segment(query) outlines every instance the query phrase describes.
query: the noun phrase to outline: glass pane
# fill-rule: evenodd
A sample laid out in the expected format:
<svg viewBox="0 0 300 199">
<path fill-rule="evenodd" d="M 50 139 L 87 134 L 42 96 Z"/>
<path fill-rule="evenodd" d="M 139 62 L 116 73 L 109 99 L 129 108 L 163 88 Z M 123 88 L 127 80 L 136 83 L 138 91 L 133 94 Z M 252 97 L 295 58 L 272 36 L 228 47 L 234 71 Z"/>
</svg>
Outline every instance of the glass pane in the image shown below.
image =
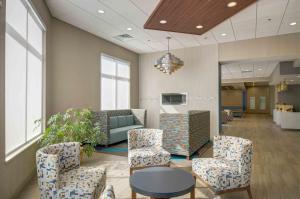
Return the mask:
<svg viewBox="0 0 300 199">
<path fill-rule="evenodd" d="M 250 109 L 254 110 L 255 108 L 256 110 L 255 106 L 256 108 L 255 101 L 255 97 L 251 96 L 250 99 Z"/>
<path fill-rule="evenodd" d="M 6 22 L 11 26 L 25 39 L 26 39 L 26 27 L 27 11 L 23 4 L 22 5 L 21 0 L 9 0 L 7 1 L 6 2 Z"/>
<path fill-rule="evenodd" d="M 124 81 L 120 80 L 118 81 L 117 82 L 117 109 L 125 109 L 129 108 L 129 81 Z"/>
<path fill-rule="evenodd" d="M 113 110 L 117 107 L 115 107 L 116 91 L 115 92 L 116 84 L 115 86 L 116 81 L 114 79 L 110 79 L 108 78 L 102 77 L 101 86 L 101 109 L 104 110 Z"/>
<path fill-rule="evenodd" d="M 130 78 L 130 68 L 128 64 L 120 62 L 118 62 L 118 74 L 116 74 L 120 77 Z"/>
<path fill-rule="evenodd" d="M 264 96 L 260 96 L 259 99 L 259 106 L 260 110 L 265 110 L 266 108 L 266 97 Z"/>
<path fill-rule="evenodd" d="M 6 154 L 10 152 L 25 142 L 25 121 L 26 93 L 26 49 L 17 42 L 11 37 L 6 33 L 5 58 L 5 150 Z"/>
<path fill-rule="evenodd" d="M 32 138 L 41 133 L 41 127 L 37 128 L 34 122 L 42 117 L 42 63 L 40 59 L 39 59 L 29 52 L 28 55 L 28 59 L 27 80 L 27 140 L 28 140 Z"/>
<path fill-rule="evenodd" d="M 28 16 L 28 41 L 35 49 L 36 50 L 41 54 L 42 54 L 42 43 L 43 45 L 42 38 L 43 33 L 41 28 L 39 26 L 34 20 L 30 14 Z"/>
<path fill-rule="evenodd" d="M 114 60 L 107 57 L 102 56 L 101 65 L 101 73 L 103 74 L 114 75 L 115 77 L 116 73 L 116 64 Z"/>
</svg>

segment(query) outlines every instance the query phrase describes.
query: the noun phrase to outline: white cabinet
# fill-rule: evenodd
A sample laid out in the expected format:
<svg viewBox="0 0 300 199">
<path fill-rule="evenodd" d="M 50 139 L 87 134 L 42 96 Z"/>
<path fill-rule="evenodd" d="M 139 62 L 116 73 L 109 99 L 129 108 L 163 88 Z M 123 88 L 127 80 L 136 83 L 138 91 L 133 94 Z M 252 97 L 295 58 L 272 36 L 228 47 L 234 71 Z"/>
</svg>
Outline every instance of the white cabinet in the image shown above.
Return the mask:
<svg viewBox="0 0 300 199">
<path fill-rule="evenodd" d="M 273 111 L 273 121 L 282 128 L 285 129 L 300 129 L 300 112 L 287 112 L 277 111 L 275 108 Z"/>
</svg>

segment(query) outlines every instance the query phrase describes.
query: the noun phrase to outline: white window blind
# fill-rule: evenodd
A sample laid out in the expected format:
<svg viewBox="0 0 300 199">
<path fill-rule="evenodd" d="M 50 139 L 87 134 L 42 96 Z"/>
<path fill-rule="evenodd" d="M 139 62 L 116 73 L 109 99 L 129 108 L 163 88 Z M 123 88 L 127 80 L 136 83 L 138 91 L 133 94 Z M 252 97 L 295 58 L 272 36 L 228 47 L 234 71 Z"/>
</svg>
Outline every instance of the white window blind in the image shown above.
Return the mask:
<svg viewBox="0 0 300 199">
<path fill-rule="evenodd" d="M 126 109 L 130 108 L 130 65 L 128 62 L 117 59 L 106 55 L 102 55 L 101 58 L 101 110 L 107 110 Z"/>
<path fill-rule="evenodd" d="M 43 71 L 44 61 L 43 44 L 43 37 L 45 29 L 39 18 L 29 2 L 25 0 L 10 0 L 6 2 L 6 23 L 5 46 L 5 153 L 7 157 L 17 152 L 20 148 L 24 147 L 38 136 L 41 134 L 42 127 L 36 128 L 35 121 L 42 118 L 43 112 Z"/>
</svg>

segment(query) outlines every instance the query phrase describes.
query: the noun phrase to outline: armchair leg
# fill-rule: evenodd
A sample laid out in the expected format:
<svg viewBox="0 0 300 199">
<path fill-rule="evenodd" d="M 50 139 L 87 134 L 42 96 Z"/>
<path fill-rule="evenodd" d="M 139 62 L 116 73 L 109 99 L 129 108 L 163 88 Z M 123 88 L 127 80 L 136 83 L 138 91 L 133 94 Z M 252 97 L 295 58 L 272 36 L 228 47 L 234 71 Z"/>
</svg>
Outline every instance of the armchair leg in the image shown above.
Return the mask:
<svg viewBox="0 0 300 199">
<path fill-rule="evenodd" d="M 130 177 L 132 175 L 133 171 L 132 167 L 131 169 L 130 167 Z"/>
<path fill-rule="evenodd" d="M 250 186 L 247 188 L 247 194 L 248 192 L 249 199 L 253 199 Z"/>
<path fill-rule="evenodd" d="M 132 198 L 131 196 L 132 199 L 136 199 L 136 194 L 133 190 L 132 193 Z"/>
</svg>

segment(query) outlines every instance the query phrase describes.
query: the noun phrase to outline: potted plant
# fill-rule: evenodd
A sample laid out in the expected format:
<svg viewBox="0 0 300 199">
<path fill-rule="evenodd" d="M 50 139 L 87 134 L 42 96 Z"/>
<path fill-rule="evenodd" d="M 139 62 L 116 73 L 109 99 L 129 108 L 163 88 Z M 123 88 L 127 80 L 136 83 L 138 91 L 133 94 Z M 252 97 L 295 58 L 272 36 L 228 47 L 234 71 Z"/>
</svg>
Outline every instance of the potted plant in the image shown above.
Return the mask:
<svg viewBox="0 0 300 199">
<path fill-rule="evenodd" d="M 106 138 L 105 134 L 100 131 L 100 124 L 97 122 L 95 122 L 95 115 L 91 110 L 87 109 L 69 109 L 64 113 L 58 113 L 53 115 L 48 119 L 46 128 L 44 133 L 40 141 L 41 146 L 45 146 L 58 143 L 67 142 L 81 142 L 81 160 L 84 153 L 89 157 L 93 154 L 96 145 L 103 142 Z M 41 125 L 41 120 L 38 120 L 36 124 Z"/>
</svg>

